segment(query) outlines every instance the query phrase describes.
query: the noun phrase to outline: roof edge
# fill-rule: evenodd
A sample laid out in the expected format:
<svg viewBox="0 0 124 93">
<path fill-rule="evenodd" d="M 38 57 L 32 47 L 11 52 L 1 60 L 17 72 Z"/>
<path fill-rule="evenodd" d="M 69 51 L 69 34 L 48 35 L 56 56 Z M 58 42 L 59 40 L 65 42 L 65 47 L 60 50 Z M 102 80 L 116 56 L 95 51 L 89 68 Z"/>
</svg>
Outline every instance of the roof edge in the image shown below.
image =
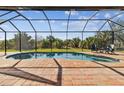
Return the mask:
<svg viewBox="0 0 124 93">
<path fill-rule="evenodd" d="M 98 10 L 109 9 L 112 10 L 110 9 L 115 9 L 124 10 L 124 6 L 0 6 L 0 10 L 68 10 L 72 9 L 77 10 Z"/>
</svg>

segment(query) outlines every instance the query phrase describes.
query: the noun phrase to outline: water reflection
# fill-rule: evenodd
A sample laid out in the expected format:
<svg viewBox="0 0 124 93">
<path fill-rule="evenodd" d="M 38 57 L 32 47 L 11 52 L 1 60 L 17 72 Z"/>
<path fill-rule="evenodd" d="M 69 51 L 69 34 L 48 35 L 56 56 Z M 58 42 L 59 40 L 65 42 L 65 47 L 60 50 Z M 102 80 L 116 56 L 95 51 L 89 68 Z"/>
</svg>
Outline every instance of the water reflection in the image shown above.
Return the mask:
<svg viewBox="0 0 124 93">
<path fill-rule="evenodd" d="M 14 59 L 28 59 L 32 58 L 33 55 L 29 53 L 25 54 L 18 54 L 13 56 Z"/>
<path fill-rule="evenodd" d="M 73 56 L 79 56 L 83 54 L 77 53 L 72 53 Z"/>
<path fill-rule="evenodd" d="M 95 61 L 110 62 L 115 62 L 115 59 L 109 58 L 100 57 L 92 55 L 77 53 L 73 53 L 59 52 L 60 53 L 56 52 L 51 53 L 49 52 L 45 53 L 39 52 L 35 52 L 33 53 L 24 53 L 12 55 L 7 57 L 7 58 L 20 59 L 24 59 L 39 58 L 58 58 L 71 59 L 84 60 Z M 117 63 L 117 60 L 116 61 Z"/>
<path fill-rule="evenodd" d="M 55 53 L 59 56 L 63 55 L 63 53 Z"/>
<path fill-rule="evenodd" d="M 46 56 L 51 58 L 55 56 L 55 53 L 46 53 Z"/>
</svg>

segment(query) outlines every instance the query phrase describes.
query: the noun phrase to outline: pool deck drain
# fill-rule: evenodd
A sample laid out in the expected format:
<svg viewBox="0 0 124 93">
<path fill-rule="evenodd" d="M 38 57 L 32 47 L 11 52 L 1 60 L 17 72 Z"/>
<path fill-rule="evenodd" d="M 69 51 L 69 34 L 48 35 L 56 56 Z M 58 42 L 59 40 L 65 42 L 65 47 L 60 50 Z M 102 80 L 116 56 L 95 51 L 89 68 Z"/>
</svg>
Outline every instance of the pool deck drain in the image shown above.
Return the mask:
<svg viewBox="0 0 124 93">
<path fill-rule="evenodd" d="M 36 59 L 20 60 L 2 59 L 4 58 L 0 57 L 0 85 L 3 86 L 7 85 L 8 86 L 14 86 L 19 85 L 26 86 L 24 85 L 31 86 L 47 86 L 45 85 L 52 86 L 72 86 L 95 85 L 106 85 L 104 86 L 111 85 L 124 85 L 124 59 L 123 54 L 119 54 L 121 55 L 105 55 L 106 56 L 117 58 L 122 60 L 119 62 L 115 62 L 110 63 L 104 62 L 95 62 L 78 60 L 74 60 L 56 59 Z M 96 53 L 90 53 L 96 55 L 98 54 Z M 104 54 L 100 54 L 98 55 L 103 55 L 104 56 Z"/>
</svg>

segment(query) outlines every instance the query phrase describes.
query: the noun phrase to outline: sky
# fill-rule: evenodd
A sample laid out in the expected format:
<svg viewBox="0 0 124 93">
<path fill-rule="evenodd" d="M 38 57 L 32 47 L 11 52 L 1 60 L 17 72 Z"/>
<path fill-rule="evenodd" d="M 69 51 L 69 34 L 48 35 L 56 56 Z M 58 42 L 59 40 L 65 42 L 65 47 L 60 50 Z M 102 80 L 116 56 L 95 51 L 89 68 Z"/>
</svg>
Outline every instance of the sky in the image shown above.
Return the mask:
<svg viewBox="0 0 124 93">
<path fill-rule="evenodd" d="M 70 19 L 90 19 L 88 18 L 95 19 L 107 19 L 112 18 L 111 20 L 115 21 L 120 18 L 120 19 L 124 19 L 124 15 L 123 11 L 115 10 L 110 10 L 92 11 L 78 11 L 72 10 L 71 12 Z M 50 21 L 51 27 L 53 32 L 56 31 L 67 31 L 67 20 L 63 21 L 62 20 L 60 21 L 54 19 L 68 19 L 70 12 L 71 11 L 44 11 L 49 19 L 53 19 L 51 20 Z M 86 23 L 88 24 L 84 30 L 85 31 L 98 31 L 102 25 L 107 21 L 103 20 L 102 21 L 96 20 L 92 20 L 87 23 L 86 21 L 82 20 L 75 21 L 69 20 L 68 31 L 68 32 L 75 31 L 82 31 Z M 14 20 L 17 19 L 24 19 L 24 18 L 20 16 L 12 20 L 10 21 L 14 23 L 19 30 L 23 32 L 24 31 L 34 31 L 28 21 L 24 20 L 22 21 L 18 20 Z M 36 31 L 50 31 L 49 25 L 47 20 L 34 20 L 36 21 L 31 20 L 32 25 L 35 27 Z M 27 18 L 30 19 L 46 19 L 42 11 L 24 11 L 20 10 L 22 11 L 18 11 Z M 7 31 L 17 31 L 9 22 L 5 22 L 5 23 L 0 25 L 0 27 Z M 0 21 L 4 21 L 5 19 L 9 19 L 17 15 L 17 13 L 15 12 L 11 12 L 13 13 L 10 13 L 1 17 L 0 16 Z M 76 37 L 79 37 L 81 40 L 82 36 L 81 33 L 70 33 L 68 36 L 69 39 Z M 65 33 L 54 33 L 53 36 L 57 37 L 55 38 L 65 39 L 66 35 Z M 95 35 L 95 33 L 84 33 L 83 36 L 84 40 L 87 37 Z M 111 30 L 111 29 L 108 23 L 106 23 L 104 27 L 100 30 Z M 48 36 L 48 33 L 41 33 L 37 35 L 39 36 L 38 37 L 46 38 L 44 37 Z M 15 33 L 11 34 L 8 34 L 7 37 L 8 39 L 13 38 Z M 5 38 L 4 37 L 4 36 L 1 32 L 0 34 L 0 40 Z M 0 11 L 0 15 L 1 15 L 8 12 L 9 11 Z M 32 33 L 28 34 L 31 35 L 34 39 L 34 34 L 30 34 Z M 123 13 L 119 15 L 118 15 L 119 13 Z M 117 15 L 119 16 L 115 17 L 113 17 Z"/>
</svg>

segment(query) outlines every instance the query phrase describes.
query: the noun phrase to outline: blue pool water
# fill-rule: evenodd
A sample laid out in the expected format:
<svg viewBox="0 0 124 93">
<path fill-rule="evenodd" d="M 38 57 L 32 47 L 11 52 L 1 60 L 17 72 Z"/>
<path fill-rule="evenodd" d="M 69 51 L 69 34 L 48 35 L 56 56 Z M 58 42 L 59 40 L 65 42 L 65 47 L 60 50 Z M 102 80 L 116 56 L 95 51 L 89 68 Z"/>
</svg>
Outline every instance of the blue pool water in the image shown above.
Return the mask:
<svg viewBox="0 0 124 93">
<path fill-rule="evenodd" d="M 106 57 L 97 56 L 91 55 L 80 53 L 75 53 L 69 52 L 71 53 L 59 52 L 61 53 L 57 52 L 52 52 L 54 53 L 48 52 L 47 53 L 39 52 L 35 53 L 37 52 L 30 52 L 28 53 L 20 53 L 7 56 L 6 58 L 11 59 L 25 59 L 40 58 L 61 58 L 65 59 L 80 60 L 84 60 L 95 61 L 110 62 L 117 62 L 118 60 L 112 58 Z"/>
</svg>

